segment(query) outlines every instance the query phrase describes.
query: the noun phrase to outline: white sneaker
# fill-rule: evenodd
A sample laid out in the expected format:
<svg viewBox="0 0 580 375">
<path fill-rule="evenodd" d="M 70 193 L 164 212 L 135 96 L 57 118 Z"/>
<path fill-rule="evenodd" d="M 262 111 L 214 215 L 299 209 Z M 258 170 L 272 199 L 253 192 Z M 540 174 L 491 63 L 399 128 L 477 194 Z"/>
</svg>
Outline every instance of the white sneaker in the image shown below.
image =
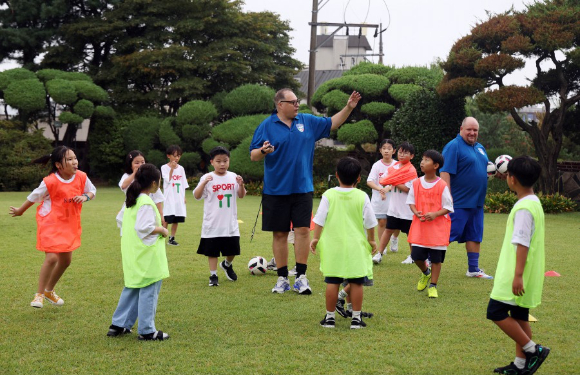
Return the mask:
<svg viewBox="0 0 580 375">
<path fill-rule="evenodd" d="M 390 239 L 390 248 L 391 252 L 398 252 L 398 237 L 396 237 L 392 235 Z"/>
<path fill-rule="evenodd" d="M 312 293 L 308 280 L 304 274 L 297 278 L 293 286 L 294 290 L 300 294 L 305 295 L 309 295 Z"/>
<path fill-rule="evenodd" d="M 431 262 L 429 259 L 426 259 L 425 261 L 428 268 L 431 268 L 432 263 Z"/>
<path fill-rule="evenodd" d="M 406 259 L 400 263 L 405 264 L 413 264 L 414 262 L 414 261 L 411 256 L 412 255 L 408 255 Z"/>
<path fill-rule="evenodd" d="M 372 258 L 372 260 L 374 264 L 379 264 L 382 260 L 382 255 L 380 251 L 379 250 Z"/>
<path fill-rule="evenodd" d="M 282 294 L 290 290 L 290 287 L 288 279 L 281 276 L 279 276 L 277 282 L 275 286 L 272 290 L 272 293 L 277 293 Z"/>
<path fill-rule="evenodd" d="M 478 270 L 480 271 L 475 272 L 471 272 L 467 271 L 466 274 L 467 277 L 481 278 L 486 279 L 493 279 L 493 276 L 489 275 L 486 274 L 483 270 L 483 269 Z"/>
<path fill-rule="evenodd" d="M 289 276 L 296 276 L 296 266 L 294 266 L 293 269 L 289 270 L 288 272 Z"/>
<path fill-rule="evenodd" d="M 267 269 L 270 270 L 275 271 L 277 270 L 276 261 L 275 263 L 275 258 L 272 258 L 267 264 Z"/>
</svg>

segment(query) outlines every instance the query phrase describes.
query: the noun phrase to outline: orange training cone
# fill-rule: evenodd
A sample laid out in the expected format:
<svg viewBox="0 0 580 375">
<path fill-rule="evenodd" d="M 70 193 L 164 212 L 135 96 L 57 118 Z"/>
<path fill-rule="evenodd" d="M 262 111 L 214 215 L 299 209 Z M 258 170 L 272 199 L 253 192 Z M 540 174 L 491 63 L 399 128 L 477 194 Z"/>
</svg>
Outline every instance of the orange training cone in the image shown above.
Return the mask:
<svg viewBox="0 0 580 375">
<path fill-rule="evenodd" d="M 545 271 L 545 276 L 548 277 L 557 277 L 561 276 L 558 272 L 554 271 L 547 271 L 546 273 Z"/>
</svg>

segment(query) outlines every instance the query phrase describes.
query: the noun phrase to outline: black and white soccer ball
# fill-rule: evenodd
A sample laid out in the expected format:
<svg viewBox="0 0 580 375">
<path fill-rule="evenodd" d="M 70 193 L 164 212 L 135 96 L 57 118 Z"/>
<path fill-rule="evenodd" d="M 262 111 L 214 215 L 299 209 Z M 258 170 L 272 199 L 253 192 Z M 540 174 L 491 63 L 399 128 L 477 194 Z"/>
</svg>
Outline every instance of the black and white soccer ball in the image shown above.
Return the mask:
<svg viewBox="0 0 580 375">
<path fill-rule="evenodd" d="M 266 273 L 267 271 L 267 263 L 266 259 L 260 256 L 255 256 L 249 261 L 248 265 L 248 269 L 252 275 L 262 275 Z"/>
<path fill-rule="evenodd" d="M 505 174 L 507 171 L 508 164 L 511 159 L 512 161 L 512 157 L 508 155 L 501 155 L 496 158 L 495 163 L 497 171 L 502 174 Z"/>
<path fill-rule="evenodd" d="M 495 175 L 496 171 L 497 170 L 495 165 L 493 162 L 489 161 L 487 167 L 487 175 L 488 179 L 492 179 Z"/>
</svg>

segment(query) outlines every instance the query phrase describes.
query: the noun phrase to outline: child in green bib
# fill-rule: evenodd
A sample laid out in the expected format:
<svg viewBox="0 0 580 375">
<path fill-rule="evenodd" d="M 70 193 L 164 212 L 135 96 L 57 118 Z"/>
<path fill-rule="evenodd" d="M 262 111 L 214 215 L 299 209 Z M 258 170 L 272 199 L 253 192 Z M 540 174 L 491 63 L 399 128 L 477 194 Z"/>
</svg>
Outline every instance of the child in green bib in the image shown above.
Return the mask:
<svg viewBox="0 0 580 375">
<path fill-rule="evenodd" d="M 495 369 L 494 372 L 502 374 L 534 374 L 551 351 L 548 348 L 531 341 L 532 333 L 529 321 L 529 309 L 538 306 L 541 302 L 541 297 L 544 278 L 545 257 L 544 252 L 544 213 L 539 198 L 534 194 L 533 186 L 541 174 L 541 167 L 538 162 L 528 156 L 520 156 L 510 161 L 507 168 L 507 183 L 510 189 L 517 194 L 518 200 L 510 212 L 506 226 L 506 232 L 501 250 L 492 291 L 487 311 L 487 318 L 491 320 L 508 336 L 516 342 L 516 358 L 509 365 Z"/>
<path fill-rule="evenodd" d="M 363 298 L 363 285 L 365 281 L 372 278 L 372 254 L 377 251 L 374 229 L 378 223 L 368 197 L 364 192 L 355 188 L 356 184 L 360 182 L 361 164 L 355 159 L 348 157 L 340 160 L 337 165 L 336 174 L 340 186 L 329 190 L 324 193 L 314 219 L 315 226 L 313 239 L 310 246 L 314 255 L 318 249 L 320 256 L 320 269 L 325 278 L 327 284 L 326 293 L 326 315 L 319 324 L 326 328 L 334 328 L 339 286 L 345 279 L 351 286 L 350 295 L 353 309 L 350 329 L 356 329 L 366 327 L 366 323 L 362 321 L 361 314 Z"/>
<path fill-rule="evenodd" d="M 124 279 L 124 287 L 112 319 L 107 336 L 114 337 L 129 333 L 135 323 L 139 318 L 138 326 L 139 340 L 165 340 L 169 338 L 168 334 L 157 330 L 155 326 L 155 319 L 158 297 L 163 279 L 169 277 L 168 264 L 166 254 L 164 237 L 168 235 L 167 229 L 162 226 L 161 216 L 155 204 L 149 195 L 155 193 L 159 188 L 161 173 L 153 164 L 142 164 L 136 172 L 134 181 L 127 190 L 126 207 L 123 216 L 121 248 Z"/>
</svg>

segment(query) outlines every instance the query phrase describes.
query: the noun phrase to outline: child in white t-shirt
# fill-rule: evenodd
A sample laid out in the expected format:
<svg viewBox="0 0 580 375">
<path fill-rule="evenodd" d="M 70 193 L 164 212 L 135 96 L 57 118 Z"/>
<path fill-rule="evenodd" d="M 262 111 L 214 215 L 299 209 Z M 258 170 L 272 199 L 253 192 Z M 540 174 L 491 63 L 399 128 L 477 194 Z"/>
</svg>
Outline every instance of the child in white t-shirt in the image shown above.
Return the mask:
<svg viewBox="0 0 580 375">
<path fill-rule="evenodd" d="M 169 162 L 161 167 L 161 171 L 163 182 L 163 194 L 165 199 L 164 208 L 164 217 L 166 224 L 166 228 L 171 223 L 171 233 L 168 240 L 169 245 L 177 246 L 179 245 L 175 240 L 175 235 L 177 230 L 178 224 L 185 222 L 186 212 L 186 204 L 185 191 L 189 186 L 186 177 L 184 168 L 178 164 L 183 152 L 180 147 L 176 145 L 172 145 L 167 148 L 166 153 Z"/>
<path fill-rule="evenodd" d="M 124 173 L 120 180 L 118 185 L 125 194 L 135 178 L 136 173 L 140 166 L 146 163 L 143 153 L 138 150 L 134 150 L 129 152 L 125 159 L 124 168 Z M 161 215 L 163 221 L 163 207 L 164 197 L 161 191 L 157 190 L 155 193 L 151 193 L 150 196 Z M 117 226 L 121 231 L 122 236 L 122 224 L 124 212 L 126 206 L 124 201 L 121 209 L 116 217 Z"/>
<path fill-rule="evenodd" d="M 197 200 L 204 199 L 204 213 L 200 243 L 197 252 L 208 257 L 210 273 L 209 286 L 218 286 L 217 265 L 220 253 L 227 258 L 219 264 L 224 271 L 229 281 L 236 281 L 237 277 L 232 265 L 235 256 L 240 255 L 240 247 L 239 242 L 240 236 L 237 218 L 237 197 L 242 198 L 246 195 L 243 178 L 235 173 L 228 171 L 230 159 L 230 154 L 228 150 L 219 146 L 210 151 L 210 162 L 215 170 L 202 176 L 198 185 L 192 193 Z"/>
<path fill-rule="evenodd" d="M 375 163 L 373 165 L 367 179 L 367 184 L 372 190 L 371 204 L 378 221 L 378 238 L 381 238 L 382 234 L 386 227 L 387 215 L 389 204 L 391 194 L 385 186 L 380 185 L 379 180 L 387 176 L 389 167 L 393 166 L 397 162 L 393 157 L 397 149 L 394 141 L 390 139 L 384 139 L 381 143 L 379 148 L 382 158 Z M 401 231 L 395 230 L 390 239 L 390 247 L 392 252 L 398 252 L 398 236 Z M 386 254 L 386 249 L 379 249 L 377 253 L 373 258 L 373 262 L 377 264 L 381 262 L 383 254 Z"/>
</svg>

